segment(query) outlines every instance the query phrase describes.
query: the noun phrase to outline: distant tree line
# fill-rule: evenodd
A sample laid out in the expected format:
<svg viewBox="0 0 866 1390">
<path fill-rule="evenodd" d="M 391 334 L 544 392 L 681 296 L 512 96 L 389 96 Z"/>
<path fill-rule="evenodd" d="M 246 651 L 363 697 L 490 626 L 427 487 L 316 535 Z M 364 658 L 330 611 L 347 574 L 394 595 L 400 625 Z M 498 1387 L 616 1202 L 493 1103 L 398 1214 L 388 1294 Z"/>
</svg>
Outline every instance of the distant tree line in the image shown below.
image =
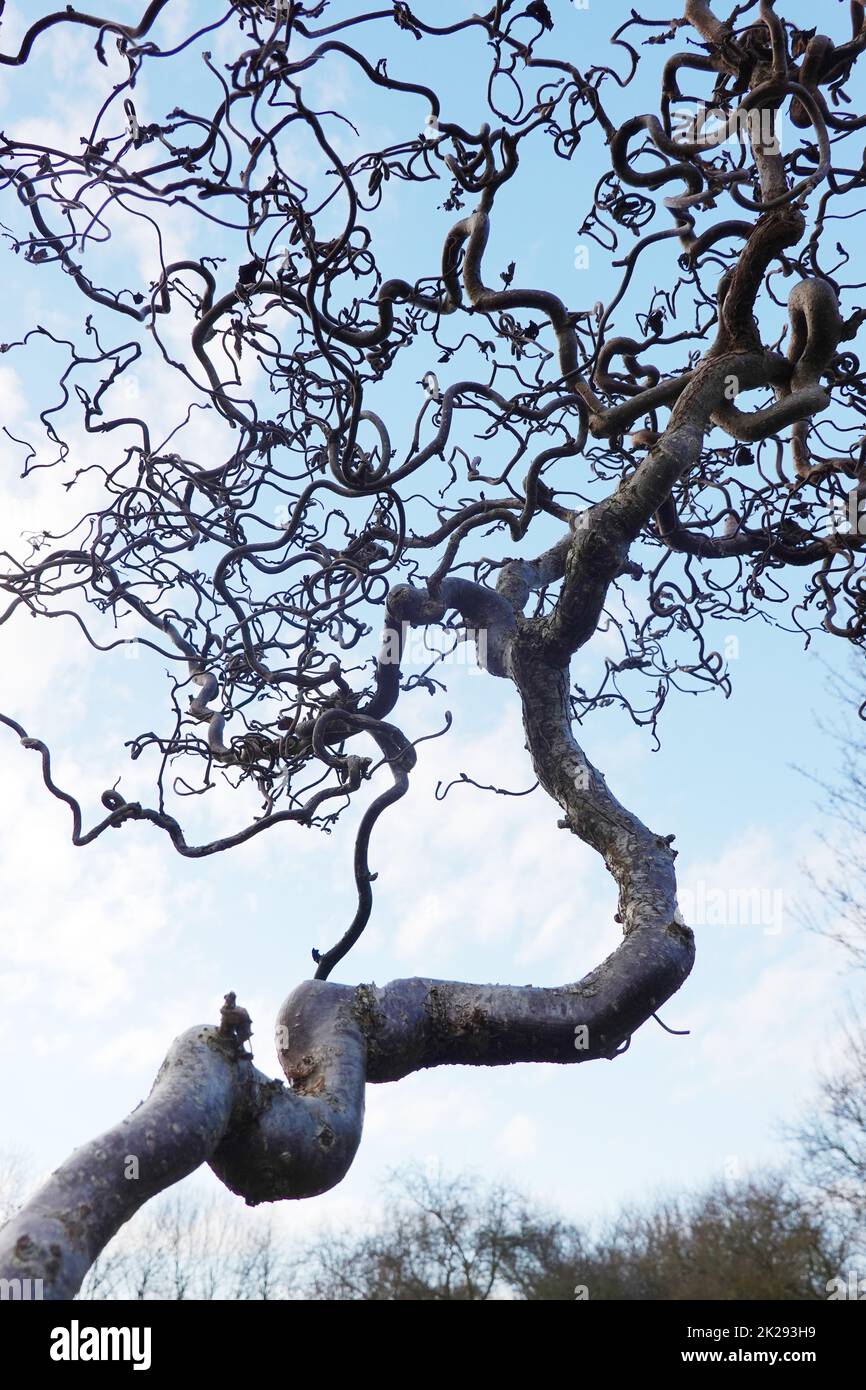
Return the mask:
<svg viewBox="0 0 866 1390">
<path fill-rule="evenodd" d="M 696 1192 L 674 1194 L 626 1209 L 593 1231 L 530 1200 L 511 1187 L 475 1177 L 413 1170 L 396 1174 L 386 1183 L 382 1217 L 358 1229 L 321 1229 L 307 1242 L 287 1240 L 271 1209 L 246 1212 L 222 1194 L 212 1197 L 187 1184 L 150 1205 L 121 1232 L 92 1268 L 82 1291 L 83 1299 L 450 1301 L 519 1300 L 819 1300 L 850 1295 L 862 1279 L 866 1298 L 866 1023 L 851 1021 L 847 1064 L 825 1082 L 821 1103 L 792 1134 L 797 1155 L 789 1170 L 716 1181 Z M 0 1220 L 12 1214 L 27 1177 L 22 1164 L 8 1160 L 0 1166 Z"/>
</svg>

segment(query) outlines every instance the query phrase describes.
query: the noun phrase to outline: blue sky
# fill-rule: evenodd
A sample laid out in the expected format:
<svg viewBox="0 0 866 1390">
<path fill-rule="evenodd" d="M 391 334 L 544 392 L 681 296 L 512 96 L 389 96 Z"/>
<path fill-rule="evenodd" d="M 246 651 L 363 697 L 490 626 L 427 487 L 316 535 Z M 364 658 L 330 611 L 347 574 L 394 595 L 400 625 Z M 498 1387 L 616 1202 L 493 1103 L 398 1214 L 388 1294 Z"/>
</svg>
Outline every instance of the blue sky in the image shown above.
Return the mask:
<svg viewBox="0 0 866 1390">
<path fill-rule="evenodd" d="M 281 1212 L 287 1231 L 306 1230 L 321 1219 L 356 1221 L 375 1208 L 385 1169 L 414 1159 L 503 1177 L 587 1220 L 670 1186 L 692 1185 L 780 1158 L 779 1122 L 793 1118 L 839 1049 L 838 1010 L 846 986 L 839 957 L 799 921 L 810 901 L 801 866 L 821 866 L 815 795 L 793 764 L 827 772 L 835 754 L 812 715 L 827 704 L 825 663 L 845 665 L 841 643 L 819 638 L 805 654 L 802 638 L 757 623 L 716 626 L 713 643 L 732 652 L 733 696 L 672 697 L 661 722 L 662 748 L 612 707 L 591 718 L 584 744 L 620 799 L 661 833 L 676 833 L 682 886 L 696 904 L 758 893 L 762 908 L 738 923 L 695 922 L 699 957 L 692 977 L 662 1015 L 689 1037 L 671 1037 L 651 1022 L 618 1061 L 578 1067 L 445 1068 L 369 1090 L 366 1132 L 353 1170 L 334 1194 Z M 37 759 L 8 736 L 1 738 L 0 1040 L 8 1060 L 0 1082 L 6 1146 L 25 1149 L 40 1172 L 123 1115 L 146 1093 L 171 1037 L 195 1022 L 215 1019 L 224 991 L 234 989 L 253 1014 L 257 1064 L 274 1072 L 269 1033 L 281 999 L 311 970 L 310 949 L 334 941 L 355 910 L 350 866 L 356 810 L 328 837 L 288 825 L 213 860 L 186 862 L 150 827 L 131 826 L 79 852 L 70 847 L 68 812 L 43 791 Z M 434 788 L 461 773 L 517 790 L 532 784 L 514 687 L 459 664 L 447 669 L 448 698 L 404 697 L 398 717 L 412 738 L 441 728 L 444 707 L 455 716 L 450 736 L 422 745 L 409 796 L 378 826 L 370 860 L 379 873 L 372 924 L 336 979 L 385 981 L 410 974 L 545 985 L 578 978 L 616 945 L 615 888 L 591 851 L 556 829 L 558 809 L 539 792 L 524 798 L 495 797 L 458 785 L 441 804 Z M 168 696 L 161 663 L 122 652 L 94 658 L 71 625 L 17 618 L 1 632 L 0 707 L 52 745 L 58 782 L 78 793 L 92 821 L 101 791 L 122 771 L 130 797 L 144 769 L 128 767 L 123 742 L 163 714 Z M 491 271 L 517 260 L 519 281 L 553 289 L 576 308 L 609 295 L 617 275 L 593 246 L 589 272 L 575 270 L 574 247 L 605 153 L 595 139 L 568 165 L 528 159 L 498 203 L 488 255 Z M 0 126 L 54 142 L 84 127 L 95 66 L 86 40 L 58 29 L 39 43 L 37 64 L 9 74 L 0 103 Z M 380 264 L 395 278 L 435 273 L 450 214 L 436 209 L 448 191 L 390 184 L 376 225 Z M 12 340 L 35 321 L 71 335 L 85 312 L 63 276 L 2 251 L 7 287 L 0 336 Z M 22 449 L 0 436 L 4 488 L 3 545 L 80 505 L 48 470 L 20 480 Z M 13 434 L 29 438 L 57 362 L 39 347 L 0 358 L 0 408 Z M 315 100 L 347 109 L 372 143 L 405 130 L 407 106 L 375 98 L 343 59 L 316 78 Z M 607 35 L 632 7 L 595 0 L 585 10 L 552 0 L 558 41 L 580 66 L 608 60 Z M 443 114 L 471 128 L 483 117 L 472 87 L 478 58 L 468 44 L 446 52 L 425 44 L 442 70 L 424 74 L 447 95 Z M 104 279 L 145 284 L 156 274 L 152 234 L 129 218 L 104 256 Z M 425 362 L 416 354 L 379 402 L 398 443 L 408 440 Z M 661 49 L 648 49 L 640 80 L 609 103 L 615 117 L 656 108 Z M 202 835 L 243 823 L 255 806 L 219 793 L 189 809 Z M 142 411 L 174 421 L 184 388 L 143 372 L 134 389 Z M 136 98 L 141 120 L 156 119 L 178 99 L 167 78 L 144 81 Z M 413 71 L 415 40 L 395 29 L 382 39 L 392 71 Z M 73 454 L 63 478 L 111 448 L 84 435 L 68 415 Z M 201 231 L 183 210 L 165 225 L 168 246 L 202 248 Z M 643 308 L 648 284 L 671 282 L 665 248 L 646 259 L 634 304 Z M 577 677 L 591 684 L 612 639 L 601 632 L 574 664 Z M 218 426 L 200 419 L 185 438 L 200 457 L 221 447 Z M 7 52 L 21 29 L 22 4 L 8 4 L 0 35 Z M 788 2 L 785 15 L 807 22 L 815 6 Z M 179 33 L 197 5 L 169 6 Z M 308 177 L 311 151 L 292 151 L 299 177 Z M 131 331 L 102 315 L 108 336 L 119 342 Z M 110 0 L 113 15 L 137 15 L 140 5 Z M 178 344 L 188 330 L 181 316 L 164 330 Z M 665 17 L 671 0 L 641 7 L 649 16 Z M 227 253 L 217 228 L 208 253 Z M 7 197 L 0 222 L 17 217 Z M 450 0 L 436 14 L 465 11 Z M 365 8 L 337 0 L 341 14 Z"/>
</svg>

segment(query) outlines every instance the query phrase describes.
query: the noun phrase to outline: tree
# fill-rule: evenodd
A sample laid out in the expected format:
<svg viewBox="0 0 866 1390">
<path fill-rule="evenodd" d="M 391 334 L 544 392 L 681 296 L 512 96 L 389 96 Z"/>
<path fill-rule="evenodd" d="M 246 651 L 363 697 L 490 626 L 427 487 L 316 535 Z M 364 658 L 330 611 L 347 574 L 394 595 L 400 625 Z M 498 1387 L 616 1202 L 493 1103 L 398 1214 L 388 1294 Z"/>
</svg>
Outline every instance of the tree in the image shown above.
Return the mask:
<svg viewBox="0 0 866 1390">
<path fill-rule="evenodd" d="M 800 1151 L 803 1178 L 833 1206 L 841 1229 L 850 1232 L 850 1239 L 862 1258 L 866 1255 L 863 1239 L 863 1224 L 866 1213 L 866 1020 L 855 1015 L 847 1022 L 842 1037 L 844 1048 L 841 1061 L 822 1077 L 820 1100 L 805 1113 L 800 1123 L 790 1131 Z"/>
<path fill-rule="evenodd" d="M 845 1272 L 850 1251 L 849 1239 L 835 1228 L 829 1206 L 812 1202 L 783 1175 L 765 1172 L 736 1181 L 715 1181 L 700 1191 L 670 1196 L 621 1212 L 594 1233 L 528 1199 L 514 1189 L 475 1177 L 417 1170 L 396 1174 L 386 1183 L 382 1217 L 361 1230 L 323 1229 L 304 1249 L 279 1237 L 270 1223 L 253 1231 L 240 1227 L 234 1208 L 188 1196 L 163 1198 L 138 1216 L 93 1268 L 83 1288 L 85 1298 L 287 1298 L 334 1301 L 532 1301 L 810 1300 L 827 1298 L 829 1282 Z"/>
<path fill-rule="evenodd" d="M 845 1283 L 861 1249 L 862 1209 L 840 1224 L 835 1194 L 845 1175 L 845 1158 L 837 1152 L 826 1156 L 817 1195 L 803 1187 L 800 1166 L 791 1173 L 757 1172 L 736 1180 L 715 1180 L 698 1190 L 664 1195 L 621 1210 L 605 1222 L 584 1227 L 505 1184 L 489 1182 L 472 1173 L 457 1174 L 418 1168 L 391 1173 L 383 1184 L 382 1215 L 360 1227 L 323 1226 L 305 1243 L 279 1229 L 270 1211 L 244 1220 L 228 1194 L 206 1195 L 188 1184 L 164 1193 L 135 1216 L 93 1263 L 79 1296 L 88 1300 L 521 1301 L 825 1300 L 835 1279 Z M 809 1159 L 809 1141 L 799 1157 Z"/>
<path fill-rule="evenodd" d="M 391 1177 L 386 1214 L 378 1225 L 365 1232 L 338 1232 L 319 1237 L 306 1256 L 300 1290 L 308 1297 L 331 1300 L 390 1301 L 484 1301 L 507 1298 L 574 1298 L 575 1277 L 583 1266 L 584 1238 L 571 1223 L 541 1210 L 501 1184 L 486 1184 L 472 1176 L 450 1176 L 416 1171 Z"/>
<path fill-rule="evenodd" d="M 491 1299 L 542 1301 L 810 1300 L 827 1298 L 827 1283 L 843 1269 L 847 1248 L 821 1209 L 806 1202 L 783 1176 L 769 1173 L 733 1182 L 718 1181 L 697 1192 L 672 1196 L 621 1213 L 594 1235 L 507 1190 L 468 1178 L 429 1177 L 415 1173 L 396 1179 L 387 1214 L 378 1227 L 362 1234 L 348 1233 L 319 1239 L 306 1260 L 300 1290 L 317 1299 L 379 1301 L 483 1301 Z"/>
<path fill-rule="evenodd" d="M 269 1216 L 263 1221 L 239 1222 L 235 1205 L 175 1189 L 146 1208 L 99 1257 L 89 1271 L 80 1294 L 86 1300 L 117 1299 L 191 1301 L 229 1300 L 234 1301 L 287 1299 L 297 1284 L 297 1252 L 286 1250 Z"/>
<path fill-rule="evenodd" d="M 180 41 L 166 36 L 172 0 L 151 0 L 137 26 L 71 9 L 38 18 L 0 63 L 29 73 L 56 28 L 93 33 L 92 124 L 70 150 L 4 136 L 0 168 L 10 249 L 83 296 L 85 333 L 79 344 L 32 325 L 6 351 L 62 364 L 58 398 L 41 412 L 50 458 L 22 440 L 24 474 L 50 464 L 80 510 L 4 557 L 5 623 L 24 614 L 74 623 L 98 651 L 129 643 L 171 666 L 165 705 L 129 744 L 133 762 L 154 772 L 153 804 L 107 789 L 97 821 L 55 779 L 48 745 L 9 712 L 1 720 L 40 760 L 46 790 L 69 805 L 76 846 L 145 821 L 187 858 L 218 854 L 287 822 L 325 830 L 376 781 L 355 846 L 356 917 L 281 1008 L 276 1041 L 288 1088 L 257 1071 L 245 1051 L 246 1011 L 228 998 L 220 1026 L 193 1027 L 173 1044 L 148 1100 L 116 1128 L 76 1152 L 0 1236 L 2 1273 L 42 1278 L 51 1297 L 70 1297 L 106 1241 L 142 1203 L 204 1162 L 250 1203 L 314 1195 L 341 1181 L 360 1142 L 364 1088 L 433 1065 L 612 1059 L 689 975 L 694 939 L 677 906 L 673 835 L 654 831 L 618 801 L 575 737 L 575 722 L 615 701 L 653 730 L 670 691 L 730 690 L 724 659 L 707 641 L 712 618 L 783 620 L 863 645 L 866 608 L 862 571 L 866 385 L 852 343 L 866 315 L 854 305 L 838 217 L 857 217 L 864 177 L 850 80 L 866 44 L 865 6 L 852 2 L 850 38 L 800 31 L 765 0 L 746 0 L 725 20 L 699 0 L 670 22 L 631 15 L 615 32 L 610 63 L 581 70 L 562 53 L 547 4 L 498 0 L 488 12 L 437 25 L 404 4 L 352 16 L 298 0 L 233 0 L 227 13 Z M 404 670 L 415 628 L 474 643 L 480 665 L 517 689 L 534 774 L 563 812 L 560 826 L 600 853 L 618 886 L 622 945 L 583 980 L 550 990 L 410 979 L 379 988 L 330 981 L 371 916 L 370 838 L 378 818 L 405 793 L 416 754 L 394 713 L 411 691 L 439 692 L 435 657 L 421 675 Z M 520 288 L 513 260 L 495 277 L 487 239 L 511 235 L 506 203 L 529 159 L 549 158 L 552 175 L 604 144 L 610 155 L 582 230 L 623 273 L 610 299 L 572 309 L 548 287 Z M 440 196 L 451 221 L 438 264 L 395 279 L 377 257 L 377 212 L 395 184 L 404 200 Z M 344 158 L 338 136 L 366 112 L 319 110 L 310 86 L 337 56 L 391 112 L 400 137 Z M 129 285 L 109 238 L 133 218 L 156 235 L 178 207 L 200 227 L 198 253 L 166 263 L 152 286 Z M 491 120 L 469 129 L 452 118 L 461 94 L 428 86 L 426 74 L 468 44 Z M 243 828 L 200 844 L 187 839 L 181 817 L 221 780 L 237 787 Z M 623 647 L 593 692 L 571 686 L 570 661 L 604 623 L 616 626 Z M 135 414 L 132 372 L 183 387 L 187 402 L 172 424 Z M 660 74 L 659 114 L 634 115 L 628 90 L 648 52 L 677 41 Z M 404 398 L 415 380 L 424 400 L 399 449 L 380 404 Z M 159 82 L 202 101 L 147 121 Z M 181 447 L 202 408 L 213 425 L 206 462 Z M 94 455 L 80 464 L 63 432 L 72 408 Z M 229 62 L 192 58 L 203 36 L 226 44 Z M 789 280 L 787 337 L 778 313 L 780 280 Z M 377 622 L 384 630 L 377 658 L 367 640 Z M 474 431 L 480 454 L 457 442 Z"/>
<path fill-rule="evenodd" d="M 648 1210 L 625 1213 L 594 1252 L 593 1269 L 584 1281 L 593 1280 L 592 1296 L 621 1300 L 826 1300 L 830 1283 L 845 1268 L 850 1246 L 821 1205 L 808 1202 L 784 1175 L 768 1173 L 734 1182 L 719 1182 L 698 1193 L 664 1199 Z"/>
</svg>

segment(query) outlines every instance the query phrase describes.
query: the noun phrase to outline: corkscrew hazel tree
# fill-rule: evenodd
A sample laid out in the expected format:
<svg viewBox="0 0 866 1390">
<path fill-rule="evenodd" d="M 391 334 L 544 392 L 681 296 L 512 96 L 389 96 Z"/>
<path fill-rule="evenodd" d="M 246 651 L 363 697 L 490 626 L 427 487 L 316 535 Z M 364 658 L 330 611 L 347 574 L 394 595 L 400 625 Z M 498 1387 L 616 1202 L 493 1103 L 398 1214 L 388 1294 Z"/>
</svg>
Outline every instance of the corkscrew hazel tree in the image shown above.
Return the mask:
<svg viewBox="0 0 866 1390">
<path fill-rule="evenodd" d="M 108 790 L 96 821 L 54 777 L 49 749 L 18 710 L 0 719 L 40 760 L 46 790 L 69 805 L 76 846 L 144 820 L 188 858 L 218 854 L 287 822 L 325 829 L 373 783 L 356 839 L 357 915 L 279 1012 L 276 1043 L 287 1086 L 258 1072 L 243 1045 L 249 1018 L 229 995 L 220 1026 L 196 1026 L 173 1043 L 147 1101 L 111 1131 L 76 1151 L 0 1236 L 2 1275 L 42 1278 L 51 1297 L 70 1298 L 102 1246 L 146 1199 L 205 1163 L 249 1203 L 312 1196 L 342 1180 L 360 1143 L 365 1087 L 435 1065 L 612 1059 L 689 974 L 694 940 L 677 907 L 673 835 L 655 833 L 618 801 L 575 737 L 575 723 L 614 701 L 652 730 L 671 690 L 729 690 L 729 676 L 705 632 L 710 618 L 784 621 L 863 645 L 866 624 L 859 500 L 866 495 L 866 383 L 852 345 L 864 318 L 842 233 L 856 239 L 866 177 L 854 75 L 866 44 L 864 5 L 829 7 L 835 37 L 797 29 L 770 0 L 746 0 L 725 17 L 698 0 L 664 22 L 629 12 L 602 61 L 580 71 L 545 4 L 505 0 L 446 24 L 403 3 L 348 17 L 338 4 L 240 0 L 181 41 L 164 38 L 172 0 L 153 0 L 135 27 L 69 7 L 36 20 L 3 66 L 32 66 L 50 30 L 87 31 L 93 40 L 93 126 L 64 150 L 2 135 L 0 165 L 6 247 L 80 295 L 83 335 L 73 342 L 31 325 L 3 350 L 64 355 L 58 397 L 41 415 L 59 485 L 97 471 L 99 500 L 60 536 L 45 532 L 2 557 L 3 624 L 23 613 L 73 623 L 99 651 L 132 641 L 173 673 L 167 699 L 129 751 L 155 768 L 152 804 Z M 408 979 L 379 988 L 330 981 L 372 912 L 370 841 L 377 819 L 407 791 L 416 753 L 400 725 L 402 700 L 442 682 L 404 669 L 403 654 L 416 628 L 473 640 L 486 673 L 517 687 L 534 774 L 563 812 L 560 824 L 598 852 L 618 885 L 622 944 L 585 979 L 550 990 Z M 607 302 L 573 304 L 490 264 L 487 241 L 525 156 L 579 167 L 588 147 L 609 154 L 582 230 L 622 274 Z M 377 210 L 390 183 L 451 213 L 438 265 L 418 264 L 414 281 L 392 278 L 377 254 Z M 131 217 L 153 229 L 178 206 L 196 221 L 199 253 L 166 264 L 154 284 L 124 284 L 111 254 L 111 231 Z M 314 81 L 336 59 L 404 124 L 394 144 L 347 155 L 335 133 L 352 112 L 315 110 Z M 456 95 L 426 85 L 427 54 L 471 42 L 490 119 L 475 129 L 456 124 Z M 184 799 L 222 780 L 232 783 L 246 820 L 229 836 L 193 844 L 183 830 Z M 144 368 L 181 379 L 190 407 L 175 424 L 135 414 L 123 392 L 125 375 Z M 195 64 L 203 78 L 172 89 L 209 96 L 146 122 L 140 95 L 145 78 Z M 602 625 L 617 625 L 623 655 L 604 660 L 595 692 L 572 685 L 570 661 Z M 391 437 L 389 382 L 417 381 L 422 405 L 408 438 Z M 186 457 L 183 430 L 201 409 L 222 427 L 220 456 Z M 644 64 L 657 63 L 658 108 L 622 121 L 623 98 Z M 94 447 L 82 460 L 60 431 L 71 404 Z M 318 168 L 303 183 L 290 153 L 301 136 L 315 148 Z M 646 289 L 660 247 L 670 258 L 663 288 Z M 37 466 L 35 445 L 20 440 L 25 475 Z M 228 64 L 199 48 L 230 39 Z M 124 1179 L 129 1154 L 141 1157 L 139 1182 Z"/>
</svg>

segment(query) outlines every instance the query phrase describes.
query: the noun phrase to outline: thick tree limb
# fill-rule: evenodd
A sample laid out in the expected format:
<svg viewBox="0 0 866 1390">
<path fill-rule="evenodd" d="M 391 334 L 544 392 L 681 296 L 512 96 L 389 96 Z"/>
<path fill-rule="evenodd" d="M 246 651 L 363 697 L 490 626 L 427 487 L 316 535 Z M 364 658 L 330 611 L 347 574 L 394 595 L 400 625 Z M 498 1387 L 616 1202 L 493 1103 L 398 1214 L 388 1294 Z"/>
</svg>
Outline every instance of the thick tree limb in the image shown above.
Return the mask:
<svg viewBox="0 0 866 1390">
<path fill-rule="evenodd" d="M 124 1222 L 147 1200 L 207 1162 L 224 1183 L 250 1203 L 312 1197 L 338 1184 L 349 1169 L 362 1135 L 365 1083 L 393 1081 L 419 1070 L 447 1064 L 494 1065 L 541 1061 L 567 1063 L 614 1057 L 635 1030 L 678 988 L 692 967 L 693 943 L 690 930 L 672 923 L 663 933 L 648 927 L 633 931 L 613 955 L 578 983 L 552 989 L 469 984 L 423 979 L 400 980 L 382 988 L 306 981 L 284 1002 L 277 1025 L 278 1053 L 290 1086 L 266 1078 L 212 1027 L 191 1028 L 174 1042 L 148 1099 L 120 1124 L 76 1151 L 0 1233 L 0 1279 L 42 1279 L 46 1299 L 72 1299 L 92 1262 Z"/>
</svg>

